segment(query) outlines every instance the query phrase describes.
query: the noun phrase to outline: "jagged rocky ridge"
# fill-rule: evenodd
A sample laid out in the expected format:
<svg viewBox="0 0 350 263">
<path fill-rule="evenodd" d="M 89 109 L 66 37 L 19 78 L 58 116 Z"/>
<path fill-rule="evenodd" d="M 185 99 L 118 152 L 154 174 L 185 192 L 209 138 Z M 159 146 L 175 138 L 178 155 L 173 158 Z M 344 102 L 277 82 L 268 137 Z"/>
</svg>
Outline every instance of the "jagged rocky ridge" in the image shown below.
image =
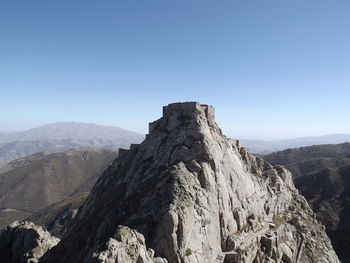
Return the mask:
<svg viewBox="0 0 350 263">
<path fill-rule="evenodd" d="M 191 102 L 171 104 L 164 108 L 162 118 L 150 124 L 150 133 L 141 145 L 133 145 L 130 151 L 120 152 L 120 157 L 104 172 L 58 245 L 45 254 L 40 262 L 162 262 L 181 263 L 246 262 L 339 262 L 322 225 L 316 220 L 312 211 L 305 200 L 294 187 L 290 173 L 281 166 L 272 167 L 260 158 L 252 156 L 237 142 L 226 138 L 216 124 L 214 118 L 214 108 Z M 132 232 L 134 237 L 142 234 L 143 239 L 123 243 L 121 231 L 126 225 Z M 149 251 L 148 258 L 144 258 L 145 251 Z M 153 250 L 157 257 L 153 258 Z M 117 255 L 121 252 L 125 257 Z M 123 252 L 117 247 L 123 247 Z"/>
</svg>

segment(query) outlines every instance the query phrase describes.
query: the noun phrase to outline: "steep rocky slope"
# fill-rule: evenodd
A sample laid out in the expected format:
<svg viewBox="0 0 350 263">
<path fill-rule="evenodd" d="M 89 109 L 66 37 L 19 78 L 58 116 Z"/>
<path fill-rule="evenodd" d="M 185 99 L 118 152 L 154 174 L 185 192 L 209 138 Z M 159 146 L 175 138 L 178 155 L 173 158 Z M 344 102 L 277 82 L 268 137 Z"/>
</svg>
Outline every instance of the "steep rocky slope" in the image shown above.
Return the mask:
<svg viewBox="0 0 350 263">
<path fill-rule="evenodd" d="M 121 156 L 104 172 L 58 245 L 45 254 L 40 262 L 169 262 L 173 263 L 254 262 L 339 262 L 322 225 L 316 220 L 305 199 L 299 195 L 292 182 L 290 173 L 281 166 L 272 167 L 260 158 L 252 156 L 238 142 L 227 139 L 215 123 L 213 107 L 193 102 L 171 104 L 164 108 L 162 118 L 150 124 L 150 133 L 141 145 L 133 145 L 130 151 L 120 152 Z M 123 239 L 130 235 L 130 241 Z"/>
<path fill-rule="evenodd" d="M 90 147 L 117 150 L 119 147 L 128 148 L 131 143 L 139 143 L 144 139 L 144 135 L 122 129 L 117 127 L 73 122 L 54 123 L 49 124 L 33 129 L 21 132 L 5 133 L 0 133 L 0 162 L 6 162 L 27 156 L 39 152 L 48 152 L 52 153 L 57 152 L 62 152 L 73 148 Z"/>
<path fill-rule="evenodd" d="M 332 241 L 334 247 L 342 262 L 350 262 L 350 186 L 350 143 L 346 143 L 335 145 L 320 145 L 295 149 L 290 149 L 264 156 L 265 159 L 275 164 L 282 164 L 287 166 L 287 168 L 293 171 L 294 180 L 297 187 L 306 198 L 316 213 L 320 221 L 326 226 L 326 230 Z"/>
<path fill-rule="evenodd" d="M 117 156 L 117 152 L 108 150 L 99 150 L 88 148 L 77 150 L 71 150 L 61 153 L 47 154 L 43 153 L 39 153 L 20 159 L 11 162 L 0 168 L 0 228 L 3 227 L 16 220 L 21 220 L 27 217 L 49 205 L 64 200 L 68 198 L 77 196 L 84 192 L 89 192 L 99 176 L 112 162 Z"/>
</svg>

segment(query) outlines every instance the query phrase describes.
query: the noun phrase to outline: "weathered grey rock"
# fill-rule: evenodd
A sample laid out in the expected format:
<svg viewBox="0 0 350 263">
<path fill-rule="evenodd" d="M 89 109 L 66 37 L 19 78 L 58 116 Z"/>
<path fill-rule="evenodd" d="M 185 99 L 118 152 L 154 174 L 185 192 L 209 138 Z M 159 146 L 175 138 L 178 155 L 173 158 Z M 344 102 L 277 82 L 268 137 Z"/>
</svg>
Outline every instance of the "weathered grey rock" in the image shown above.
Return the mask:
<svg viewBox="0 0 350 263">
<path fill-rule="evenodd" d="M 99 257 L 112 258 L 110 262 L 119 262 L 110 249 L 119 242 L 114 233 L 120 224 L 142 233 L 145 238 L 145 245 L 155 251 L 155 255 L 164 258 L 173 263 L 207 263 L 224 262 L 228 263 L 287 262 L 299 262 L 303 263 L 322 262 L 334 263 L 339 262 L 322 225 L 314 219 L 314 215 L 304 198 L 299 195 L 292 182 L 290 173 L 281 166 L 274 167 L 266 163 L 260 158 L 250 155 L 246 149 L 223 135 L 214 120 L 214 108 L 194 102 L 171 104 L 164 108 L 162 118 L 150 124 L 150 132 L 145 141 L 137 147 L 123 154 L 101 177 L 59 244 L 43 257 L 42 262 L 88 262 Z M 129 255 L 127 247 L 123 246 L 120 254 Z"/>
<path fill-rule="evenodd" d="M 112 263 L 116 262 L 121 263 L 167 263 L 167 260 L 158 257 L 154 258 L 154 250 L 146 248 L 144 236 L 136 231 L 129 228 L 125 226 L 118 226 L 114 238 L 110 238 L 107 242 L 102 248 L 102 251 L 94 252 L 93 255 L 93 262 L 100 263 Z"/>
<path fill-rule="evenodd" d="M 30 222 L 22 222 L 18 223 L 17 221 L 0 231 L 0 262 L 5 263 L 33 263 L 38 262 L 39 258 L 47 251 L 57 244 L 59 241 L 59 239 L 55 237 L 50 235 L 50 233 L 44 230 L 40 226 L 36 226 Z"/>
</svg>

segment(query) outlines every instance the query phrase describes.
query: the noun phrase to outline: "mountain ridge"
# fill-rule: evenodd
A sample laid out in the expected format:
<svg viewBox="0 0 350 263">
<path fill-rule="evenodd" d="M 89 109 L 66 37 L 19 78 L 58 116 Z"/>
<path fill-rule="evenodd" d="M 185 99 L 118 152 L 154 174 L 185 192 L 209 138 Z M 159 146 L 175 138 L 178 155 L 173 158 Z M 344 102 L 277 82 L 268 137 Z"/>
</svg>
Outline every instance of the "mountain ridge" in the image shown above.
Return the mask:
<svg viewBox="0 0 350 263">
<path fill-rule="evenodd" d="M 103 138 L 108 139 L 113 139 L 117 138 L 125 133 L 129 134 L 136 137 L 143 135 L 129 130 L 118 127 L 109 125 L 100 125 L 92 123 L 74 122 L 55 122 L 47 124 L 34 128 L 21 131 L 12 132 L 0 133 L 0 143 L 4 143 L 16 141 L 30 140 L 57 139 L 77 139 L 81 138 L 82 133 L 85 139 L 92 139 L 102 137 L 92 133 L 97 131 L 103 133 Z"/>
<path fill-rule="evenodd" d="M 293 138 L 289 139 L 269 140 L 240 139 L 242 145 L 246 146 L 252 153 L 261 154 L 268 154 L 274 152 L 280 151 L 291 148 L 305 147 L 314 145 L 335 144 L 350 142 L 350 134 L 344 133 L 333 133 L 335 134 L 330 134 L 318 136 L 310 136 Z"/>
<path fill-rule="evenodd" d="M 149 124 L 149 133 L 140 145 L 134 145 L 128 150 L 120 152 L 120 156 L 102 175 L 93 188 L 87 200 L 80 209 L 58 244 L 45 254 L 40 262 L 113 262 L 122 258 L 129 263 L 140 262 L 204 263 L 221 262 L 294 262 L 339 262 L 321 225 L 316 221 L 305 199 L 299 195 L 292 182 L 290 173 L 284 168 L 280 166 L 273 167 L 258 157 L 250 155 L 246 148 L 240 146 L 238 142 L 225 138 L 215 121 L 213 107 L 193 102 L 169 104 L 163 108 L 163 117 Z"/>
<path fill-rule="evenodd" d="M 0 134 L 0 162 L 6 162 L 23 157 L 38 152 L 62 152 L 74 148 L 82 148 L 88 146 L 96 148 L 100 148 L 116 150 L 119 148 L 127 148 L 131 145 L 129 144 L 141 142 L 144 137 L 144 135 L 133 132 L 112 126 L 101 126 L 94 124 L 90 124 L 75 122 L 61 122 L 46 125 L 24 131 L 12 133 Z"/>
</svg>

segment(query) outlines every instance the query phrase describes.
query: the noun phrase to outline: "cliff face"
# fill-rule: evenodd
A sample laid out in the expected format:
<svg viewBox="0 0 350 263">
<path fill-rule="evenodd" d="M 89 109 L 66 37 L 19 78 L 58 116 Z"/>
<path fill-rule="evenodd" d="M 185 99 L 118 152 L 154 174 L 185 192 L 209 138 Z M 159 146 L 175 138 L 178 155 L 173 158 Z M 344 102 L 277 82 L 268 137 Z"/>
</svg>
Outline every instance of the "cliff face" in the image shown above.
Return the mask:
<svg viewBox="0 0 350 263">
<path fill-rule="evenodd" d="M 130 151 L 120 152 L 120 157 L 104 172 L 58 245 L 51 250 L 42 258 L 42 262 L 158 262 L 185 263 L 244 262 L 339 262 L 327 236 L 303 197 L 299 195 L 292 182 L 290 173 L 281 166 L 272 167 L 260 158 L 252 156 L 238 142 L 227 139 L 215 123 L 213 107 L 193 102 L 171 104 L 164 108 L 162 118 L 150 124 L 150 133 L 142 144 L 132 146 Z M 126 242 L 130 247 L 125 248 L 120 230 L 126 226 L 135 234 L 145 238 L 134 238 L 135 242 Z M 123 246 L 130 259 L 123 261 L 116 254 L 119 246 Z M 139 259 L 146 252 L 146 247 L 150 249 L 148 261 Z"/>
</svg>

